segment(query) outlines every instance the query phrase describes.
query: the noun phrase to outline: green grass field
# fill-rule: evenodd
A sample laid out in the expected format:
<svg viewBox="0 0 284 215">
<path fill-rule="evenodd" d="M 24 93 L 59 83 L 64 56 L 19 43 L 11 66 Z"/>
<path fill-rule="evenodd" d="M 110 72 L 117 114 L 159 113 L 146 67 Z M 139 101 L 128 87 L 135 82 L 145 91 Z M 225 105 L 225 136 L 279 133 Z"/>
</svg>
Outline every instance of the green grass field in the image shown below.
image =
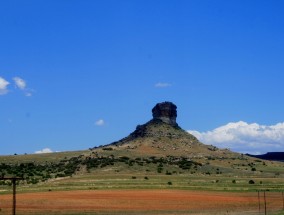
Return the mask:
<svg viewBox="0 0 284 215">
<path fill-rule="evenodd" d="M 284 164 L 279 162 L 273 162 L 231 154 L 227 157 L 219 156 L 214 157 L 210 156 L 200 156 L 192 160 L 181 157 L 162 156 L 160 157 L 142 155 L 141 153 L 129 150 L 108 150 L 99 149 L 95 151 L 88 150 L 73 152 L 51 153 L 52 154 L 0 156 L 0 164 L 10 165 L 10 170 L 16 168 L 23 172 L 24 176 L 30 180 L 37 177 L 36 183 L 31 183 L 27 180 L 19 182 L 17 186 L 17 193 L 21 195 L 41 193 L 45 195 L 49 193 L 63 192 L 106 191 L 133 191 L 138 193 L 144 190 L 160 190 L 208 192 L 227 193 L 232 196 L 242 194 L 257 197 L 257 191 L 265 191 L 270 195 L 277 196 L 279 202 L 284 188 Z M 46 214 L 56 215 L 107 214 L 113 215 L 142 214 L 169 215 L 178 214 L 182 215 L 189 214 L 219 214 L 224 214 L 239 215 L 245 213 L 240 211 L 242 206 L 236 205 L 237 209 L 231 206 L 228 212 L 222 208 L 204 213 L 200 213 L 196 210 L 186 210 L 180 211 L 166 210 L 155 211 L 154 209 L 147 211 L 109 211 L 97 211 L 85 209 L 79 210 L 64 210 L 48 211 L 45 209 Z M 0 186 L 0 214 L 5 214 L 10 213 L 10 208 L 1 208 L 1 198 L 8 198 L 12 193 L 12 185 L 6 182 Z M 276 215 L 282 214 L 280 202 L 274 210 L 271 207 L 272 202 L 269 202 L 269 214 Z M 19 210 L 18 214 L 23 215 L 32 214 L 36 215 L 43 214 L 41 210 Z M 40 201 L 37 203 L 45 205 L 45 200 L 39 200 L 35 199 L 29 201 Z M 245 214 L 259 214 L 258 212 L 252 211 L 246 211 Z M 64 172 L 70 169 L 75 171 L 68 175 Z M 131 199 L 128 199 L 126 203 L 131 205 Z M 256 202 L 251 207 L 257 208 Z M 60 170 L 60 175 L 55 172 Z M 1 171 L 7 174 L 7 170 Z M 52 172 L 54 166 L 56 171 Z M 48 178 L 43 177 L 49 174 Z M 5 203 L 10 204 L 8 200 Z M 25 166 L 24 170 L 21 166 Z"/>
</svg>

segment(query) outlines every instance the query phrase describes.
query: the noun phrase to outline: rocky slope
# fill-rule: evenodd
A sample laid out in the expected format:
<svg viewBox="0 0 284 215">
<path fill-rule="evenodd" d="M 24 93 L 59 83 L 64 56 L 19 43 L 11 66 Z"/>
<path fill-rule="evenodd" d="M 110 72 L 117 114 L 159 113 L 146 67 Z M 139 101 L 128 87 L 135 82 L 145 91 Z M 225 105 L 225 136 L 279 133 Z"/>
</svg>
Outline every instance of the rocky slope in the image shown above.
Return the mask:
<svg viewBox="0 0 284 215">
<path fill-rule="evenodd" d="M 237 153 L 233 153 L 227 149 L 218 149 L 217 147 L 203 144 L 194 136 L 190 134 L 178 126 L 176 120 L 177 114 L 177 106 L 170 102 L 163 102 L 157 104 L 152 110 L 153 119 L 142 125 L 138 125 L 134 131 L 128 136 L 120 140 L 104 146 L 96 150 L 102 149 L 103 150 L 107 149 L 115 151 L 124 151 L 141 156 L 182 156 L 190 158 L 198 158 L 213 157 L 218 158 L 237 157 L 244 156 Z"/>
</svg>

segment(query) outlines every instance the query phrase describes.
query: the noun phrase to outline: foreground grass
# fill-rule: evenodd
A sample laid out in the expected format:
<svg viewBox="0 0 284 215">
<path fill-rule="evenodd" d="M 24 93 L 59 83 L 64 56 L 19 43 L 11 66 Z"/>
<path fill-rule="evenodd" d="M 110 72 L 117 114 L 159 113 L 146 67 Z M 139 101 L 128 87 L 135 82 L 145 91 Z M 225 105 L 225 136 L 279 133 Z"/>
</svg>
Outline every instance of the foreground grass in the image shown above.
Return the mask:
<svg viewBox="0 0 284 215">
<path fill-rule="evenodd" d="M 49 181 L 33 185 L 34 184 L 19 184 L 18 188 L 18 192 L 30 192 L 53 191 L 76 190 L 81 190 L 130 189 L 169 189 L 192 190 L 219 191 L 238 192 L 245 192 L 249 191 L 252 192 L 260 190 L 279 192 L 284 191 L 284 180 L 281 178 L 275 178 L 251 177 L 245 178 L 245 177 L 221 176 L 222 175 L 217 176 L 182 174 L 176 174 L 168 175 L 164 173 L 156 174 L 149 172 L 113 173 L 105 172 L 95 172 L 79 175 L 75 175 L 71 177 L 51 179 Z M 11 192 L 11 187 L 7 186 L 0 186 L 0 190 L 4 193 Z M 255 184 L 248 184 L 252 179 Z"/>
</svg>

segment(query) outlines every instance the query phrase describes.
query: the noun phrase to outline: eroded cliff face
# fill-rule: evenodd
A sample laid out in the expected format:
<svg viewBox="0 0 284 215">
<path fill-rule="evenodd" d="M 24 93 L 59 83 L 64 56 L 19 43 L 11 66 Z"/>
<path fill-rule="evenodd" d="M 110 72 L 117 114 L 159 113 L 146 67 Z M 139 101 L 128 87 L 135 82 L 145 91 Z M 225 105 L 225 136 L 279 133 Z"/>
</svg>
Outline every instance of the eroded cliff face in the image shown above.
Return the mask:
<svg viewBox="0 0 284 215">
<path fill-rule="evenodd" d="M 177 114 L 177 106 L 175 105 L 171 102 L 163 102 L 155 105 L 156 106 L 152 109 L 153 119 L 154 120 L 159 120 L 163 121 L 163 122 L 173 126 L 177 126 L 176 120 Z"/>
</svg>

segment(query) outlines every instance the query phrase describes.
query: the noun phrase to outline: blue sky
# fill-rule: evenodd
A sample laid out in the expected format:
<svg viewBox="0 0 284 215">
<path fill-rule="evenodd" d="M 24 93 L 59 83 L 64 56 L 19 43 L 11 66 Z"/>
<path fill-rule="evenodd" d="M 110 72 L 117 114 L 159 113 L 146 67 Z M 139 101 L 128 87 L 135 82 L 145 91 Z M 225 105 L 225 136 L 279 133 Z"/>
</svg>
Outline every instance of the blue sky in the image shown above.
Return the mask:
<svg viewBox="0 0 284 215">
<path fill-rule="evenodd" d="M 17 154 L 47 151 L 57 151 L 78 150 L 110 143 L 124 137 L 134 130 L 137 124 L 143 124 L 152 118 L 151 109 L 157 102 L 172 101 L 178 106 L 177 121 L 181 127 L 195 134 L 203 142 L 240 152 L 263 153 L 270 151 L 284 151 L 284 101 L 282 97 L 284 90 L 284 26 L 283 1 L 247 1 L 243 0 L 235 1 L 220 0 L 215 1 L 197 0 L 176 1 L 156 0 L 123 0 L 89 1 L 55 0 L 41 1 L 33 0 L 19 1 L 0 1 L 0 134 L 1 154 Z"/>
</svg>

